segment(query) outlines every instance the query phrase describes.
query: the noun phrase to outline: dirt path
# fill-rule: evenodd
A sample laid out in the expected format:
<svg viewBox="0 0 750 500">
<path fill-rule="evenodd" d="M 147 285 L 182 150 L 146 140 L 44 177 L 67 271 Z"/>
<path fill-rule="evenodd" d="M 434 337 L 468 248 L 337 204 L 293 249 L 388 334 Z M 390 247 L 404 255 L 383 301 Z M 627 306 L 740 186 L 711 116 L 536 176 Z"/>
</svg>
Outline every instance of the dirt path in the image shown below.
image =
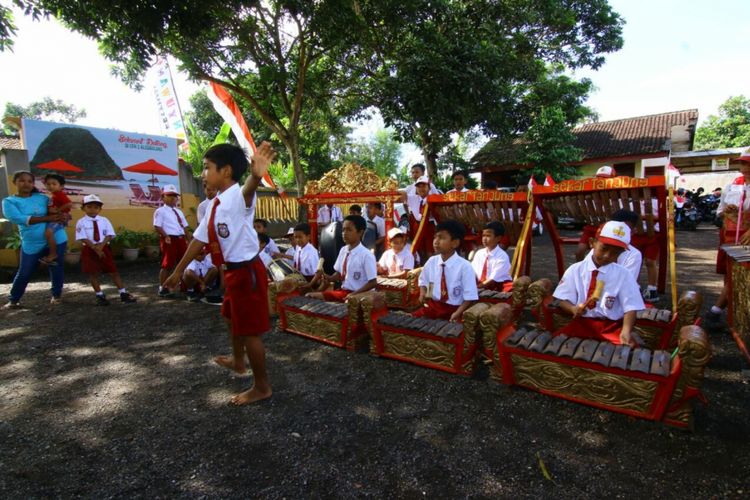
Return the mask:
<svg viewBox="0 0 750 500">
<path fill-rule="evenodd" d="M 124 269 L 124 278 L 141 302 L 130 307 L 116 302 L 108 308 L 92 307 L 92 294 L 80 275 L 70 275 L 63 306 L 52 310 L 45 304 L 47 283 L 34 283 L 24 301 L 30 310 L 0 313 L 0 497 L 5 498 L 50 497 L 349 497 L 629 497 L 746 497 L 750 491 L 750 386 L 743 360 L 725 332 L 711 332 L 715 351 L 703 389 L 710 403 L 696 408 L 696 431 L 692 434 L 520 390 L 508 389 L 484 377 L 466 379 L 366 355 L 348 353 L 281 332 L 266 336 L 274 398 L 254 407 L 232 408 L 225 401 L 250 382 L 232 377 L 211 363 L 210 356 L 227 351 L 226 333 L 215 306 L 155 299 L 156 266 L 146 264 Z M 678 233 L 680 288 L 694 287 L 704 293 L 710 305 L 722 286 L 713 269 L 716 230 L 705 225 L 696 233 Z M 535 241 L 534 278 L 554 273 L 551 245 L 542 238 Z M 540 458 L 553 478 L 548 481 L 540 468 Z M 0 294 L 6 297 L 10 285 L 0 285 Z"/>
</svg>

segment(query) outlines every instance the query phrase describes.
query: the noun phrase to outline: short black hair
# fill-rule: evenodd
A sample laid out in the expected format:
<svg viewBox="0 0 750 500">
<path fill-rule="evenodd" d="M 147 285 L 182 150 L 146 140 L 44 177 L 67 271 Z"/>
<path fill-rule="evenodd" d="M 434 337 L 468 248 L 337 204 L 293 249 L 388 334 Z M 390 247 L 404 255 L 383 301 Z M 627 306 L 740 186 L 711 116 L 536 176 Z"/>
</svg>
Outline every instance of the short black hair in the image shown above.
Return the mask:
<svg viewBox="0 0 750 500">
<path fill-rule="evenodd" d="M 468 176 L 466 172 L 461 170 L 457 170 L 459 171 L 455 171 L 452 175 L 452 179 L 454 179 L 458 176 L 462 176 L 466 179 L 468 179 Z"/>
<path fill-rule="evenodd" d="M 497 189 L 497 182 L 493 180 L 489 179 L 483 182 L 483 189 Z"/>
<path fill-rule="evenodd" d="M 270 243 L 270 237 L 265 233 L 258 233 L 258 238 L 260 243 L 263 243 L 267 245 Z"/>
<path fill-rule="evenodd" d="M 497 221 L 491 221 L 486 224 L 483 229 L 488 230 L 492 230 L 495 236 L 503 236 L 505 233 L 505 227 L 501 222 Z"/>
<path fill-rule="evenodd" d="M 370 206 L 371 206 L 376 209 L 382 209 L 382 203 L 380 202 L 371 202 L 367 204 Z"/>
<path fill-rule="evenodd" d="M 365 232 L 367 225 L 365 220 L 362 216 L 356 215 L 349 215 L 343 219 L 344 221 L 348 221 L 352 222 L 355 226 L 357 232 Z"/>
<path fill-rule="evenodd" d="M 214 163 L 218 170 L 228 165 L 232 171 L 232 179 L 238 183 L 247 171 L 249 166 L 249 162 L 246 154 L 244 150 L 238 146 L 230 144 L 218 144 L 210 147 L 204 154 L 203 158 L 208 160 Z"/>
<path fill-rule="evenodd" d="M 56 180 L 61 186 L 65 185 L 66 181 L 64 176 L 58 174 L 50 173 L 51 174 L 46 174 L 44 177 L 44 181 L 45 183 L 50 179 Z"/>
<path fill-rule="evenodd" d="M 268 226 L 268 221 L 264 219 L 260 218 L 256 218 L 254 221 L 254 223 L 258 223 L 262 225 L 265 228 L 269 227 Z"/>
<path fill-rule="evenodd" d="M 438 224 L 435 230 L 436 233 L 442 231 L 448 232 L 452 240 L 460 240 L 462 241 L 466 233 L 464 225 L 454 220 L 445 220 Z"/>
<path fill-rule="evenodd" d="M 299 223 L 301 224 L 297 224 L 294 228 L 294 232 L 299 231 L 300 231 L 309 236 L 311 232 L 310 224 L 306 223 Z"/>
<path fill-rule="evenodd" d="M 354 204 L 350 206 L 349 210 L 352 211 L 352 210 L 359 213 L 360 215 L 362 212 L 362 208 L 361 206 L 357 204 Z"/>
<path fill-rule="evenodd" d="M 632 211 L 625 209 L 621 209 L 616 211 L 611 215 L 610 220 L 613 221 L 630 223 L 634 225 L 638 223 L 639 218 L 638 214 Z"/>
<path fill-rule="evenodd" d="M 425 165 L 424 165 L 420 163 L 415 163 L 417 164 L 412 165 L 411 169 L 417 168 L 421 170 L 423 174 L 424 172 L 425 174 L 426 169 Z"/>
</svg>

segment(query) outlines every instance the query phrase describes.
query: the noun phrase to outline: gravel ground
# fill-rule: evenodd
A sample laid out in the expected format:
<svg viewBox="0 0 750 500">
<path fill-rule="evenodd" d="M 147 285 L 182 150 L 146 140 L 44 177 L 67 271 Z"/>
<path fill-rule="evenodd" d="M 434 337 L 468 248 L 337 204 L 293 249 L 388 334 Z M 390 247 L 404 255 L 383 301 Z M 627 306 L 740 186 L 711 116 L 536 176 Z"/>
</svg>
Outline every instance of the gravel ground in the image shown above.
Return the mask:
<svg viewBox="0 0 750 500">
<path fill-rule="evenodd" d="M 46 281 L 34 282 L 24 300 L 27 310 L 0 313 L 0 497 L 5 498 L 54 497 L 252 497 L 275 498 L 324 497 L 441 497 L 504 498 L 539 497 L 586 498 L 590 497 L 747 498 L 750 491 L 750 386 L 747 367 L 726 331 L 710 332 L 715 351 L 703 388 L 709 406 L 697 405 L 694 434 L 518 389 L 508 389 L 488 379 L 485 372 L 471 380 L 406 364 L 343 351 L 277 331 L 266 337 L 269 370 L 274 388 L 273 399 L 240 409 L 227 405 L 228 397 L 250 385 L 248 379 L 232 377 L 211 363 L 211 355 L 227 352 L 227 336 L 216 306 L 155 299 L 156 264 L 143 264 L 122 268 L 124 280 L 140 299 L 139 304 L 93 308 L 93 295 L 80 274 L 69 273 L 63 306 L 46 306 Z M 713 269 L 716 229 L 704 225 L 695 233 L 678 233 L 680 284 L 703 292 L 710 305 L 722 286 Z M 535 239 L 534 279 L 555 272 L 550 243 L 544 237 Z M 7 296 L 8 284 L 0 286 L 0 295 Z"/>
</svg>

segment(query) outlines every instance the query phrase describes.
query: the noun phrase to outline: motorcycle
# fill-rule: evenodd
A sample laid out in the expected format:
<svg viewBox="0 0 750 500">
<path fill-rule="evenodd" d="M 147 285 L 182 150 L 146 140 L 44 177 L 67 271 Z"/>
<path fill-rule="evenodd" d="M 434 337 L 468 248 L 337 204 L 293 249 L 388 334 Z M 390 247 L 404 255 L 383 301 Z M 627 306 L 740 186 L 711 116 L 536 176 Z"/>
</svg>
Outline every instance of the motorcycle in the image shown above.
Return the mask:
<svg viewBox="0 0 750 500">
<path fill-rule="evenodd" d="M 716 218 L 716 212 L 719 206 L 720 198 L 713 195 L 712 193 L 698 198 L 696 205 L 699 215 L 701 221 L 705 222 L 714 223 Z"/>
<path fill-rule="evenodd" d="M 680 207 L 676 207 L 675 212 L 675 225 L 676 229 L 695 231 L 700 221 L 700 216 L 694 203 L 690 201 L 685 201 Z"/>
</svg>

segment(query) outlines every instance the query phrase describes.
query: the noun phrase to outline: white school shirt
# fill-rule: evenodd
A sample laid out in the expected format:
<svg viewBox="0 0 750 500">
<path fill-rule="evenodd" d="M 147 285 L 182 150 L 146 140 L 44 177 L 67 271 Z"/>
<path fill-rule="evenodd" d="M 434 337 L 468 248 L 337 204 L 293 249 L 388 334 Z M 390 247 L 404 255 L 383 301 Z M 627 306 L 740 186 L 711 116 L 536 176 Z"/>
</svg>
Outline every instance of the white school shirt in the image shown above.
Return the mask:
<svg viewBox="0 0 750 500">
<path fill-rule="evenodd" d="M 361 244 L 359 244 L 351 250 L 348 245 L 344 246 L 340 251 L 334 266 L 336 272 L 343 273 L 343 264 L 348 253 L 346 274 L 341 288 L 353 292 L 358 290 L 377 277 L 377 270 L 375 258 L 373 254 Z"/>
<path fill-rule="evenodd" d="M 658 220 L 658 206 L 659 204 L 657 198 L 652 198 L 651 202 L 652 208 L 651 214 L 654 218 L 654 232 L 660 232 L 660 226 Z M 641 217 L 643 218 L 642 226 L 644 233 L 647 229 L 646 216 L 648 215 L 646 211 L 646 200 L 640 200 Z M 630 210 L 635 211 L 633 206 L 633 202 L 631 200 L 630 205 Z"/>
<path fill-rule="evenodd" d="M 459 190 L 455 189 L 455 188 L 448 191 L 447 192 L 446 194 L 454 192 L 466 192 L 470 191 L 468 188 L 464 187 L 463 189 Z"/>
<path fill-rule="evenodd" d="M 423 207 L 422 203 L 423 201 L 425 206 L 427 203 L 427 198 L 422 198 L 418 195 L 414 194 L 415 195 L 407 195 L 407 204 L 409 211 L 414 217 L 417 222 L 420 222 L 422 218 L 422 211 Z M 434 222 L 433 218 L 429 219 Z"/>
<path fill-rule="evenodd" d="M 216 267 L 212 262 L 210 254 L 207 254 L 202 261 L 195 259 L 187 266 L 185 272 L 191 271 L 197 275 L 202 278 L 205 277 L 210 270 L 211 269 Z"/>
<path fill-rule="evenodd" d="M 413 183 L 408 186 L 405 189 L 407 195 L 416 195 L 416 187 L 415 183 Z M 437 194 L 444 194 L 438 189 L 437 189 L 435 185 L 431 182 L 430 184 L 430 188 L 428 194 L 428 195 Z"/>
<path fill-rule="evenodd" d="M 471 263 L 473 269 L 478 281 L 481 277 L 485 261 L 489 255 L 489 260 L 487 270 L 486 279 L 491 279 L 496 282 L 503 282 L 511 280 L 510 271 L 511 267 L 510 260 L 506 252 L 498 245 L 490 253 L 485 246 L 476 252 Z"/>
<path fill-rule="evenodd" d="M 637 283 L 630 272 L 619 264 L 613 263 L 598 268 L 599 272 L 597 280 L 604 281 L 604 287 L 600 298 L 593 309 L 586 309 L 582 316 L 592 318 L 605 318 L 616 321 L 621 320 L 626 312 L 644 310 L 645 306 Z M 583 260 L 572 265 L 567 269 L 553 294 L 556 299 L 566 300 L 575 305 L 585 302 L 587 298 L 593 270 L 597 269 L 590 255 Z"/>
<path fill-rule="evenodd" d="M 454 306 L 459 306 L 465 301 L 478 300 L 478 292 L 476 280 L 471 264 L 455 252 L 445 263 L 440 255 L 431 256 L 425 264 L 419 277 L 419 286 L 428 288 L 432 283 L 432 299 L 440 302 L 442 270 L 441 264 L 445 264 L 446 283 L 448 294 L 447 303 Z"/>
<path fill-rule="evenodd" d="M 616 263 L 628 270 L 636 281 L 637 282 L 639 280 L 642 263 L 642 253 L 636 248 L 629 244 L 627 249 L 620 254 Z M 590 251 L 586 258 L 593 256 L 593 250 Z"/>
<path fill-rule="evenodd" d="M 377 239 L 381 238 L 385 236 L 385 221 L 383 217 L 377 215 L 371 219 L 367 219 L 376 225 L 377 231 Z"/>
<path fill-rule="evenodd" d="M 317 270 L 319 259 L 319 255 L 317 250 L 309 241 L 303 248 L 295 247 L 293 266 L 304 276 L 313 276 Z"/>
<path fill-rule="evenodd" d="M 93 218 L 87 215 L 86 215 L 76 223 L 75 232 L 75 239 L 79 241 L 85 240 L 89 240 L 96 244 L 103 242 L 106 237 L 109 236 L 114 237 L 116 234 L 111 222 L 105 217 L 98 215 Z M 98 241 L 94 239 L 94 229 L 93 224 L 96 220 L 99 231 L 99 237 Z"/>
<path fill-rule="evenodd" d="M 197 218 L 198 223 L 203 220 L 209 206 L 211 205 L 212 199 L 205 199 L 200 202 L 196 210 Z"/>
<path fill-rule="evenodd" d="M 379 266 L 387 270 L 388 274 L 396 274 L 403 271 L 414 269 L 414 257 L 405 246 L 400 252 L 396 253 L 394 249 L 391 248 L 385 251 L 378 262 Z"/>
<path fill-rule="evenodd" d="M 343 214 L 341 210 L 338 206 L 334 205 L 329 209 L 327 205 L 324 205 L 318 208 L 318 217 L 317 222 L 321 224 L 328 224 L 332 222 L 339 222 L 343 221 Z"/>
<path fill-rule="evenodd" d="M 750 210 L 750 185 L 744 184 L 735 184 L 733 183 L 726 186 L 722 191 L 719 205 L 717 209 L 717 215 L 723 212 L 728 205 L 740 206 L 739 205 L 742 198 L 743 190 L 745 193 L 745 198 L 743 206 L 743 211 Z"/>
<path fill-rule="evenodd" d="M 273 258 L 265 252 L 261 251 L 259 254 L 259 257 L 263 263 L 266 268 L 273 262 Z"/>
<path fill-rule="evenodd" d="M 259 252 L 259 244 L 257 234 L 253 227 L 256 198 L 254 193 L 250 207 L 246 206 L 240 185 L 236 183 L 223 192 L 219 193 L 214 199 L 202 222 L 195 231 L 194 238 L 203 243 L 208 243 L 208 225 L 213 207 L 217 202 L 214 220 L 214 224 L 221 251 L 225 262 L 236 263 L 252 260 Z"/>
<path fill-rule="evenodd" d="M 268 243 L 264 248 L 262 253 L 263 253 L 272 258 L 274 254 L 275 254 L 279 253 L 279 249 L 277 245 L 273 239 L 269 238 L 269 242 Z"/>
<path fill-rule="evenodd" d="M 184 228 L 188 227 L 188 223 L 180 208 L 163 205 L 155 210 L 153 220 L 153 225 L 160 228 L 169 236 L 182 236 L 186 234 Z"/>
</svg>

